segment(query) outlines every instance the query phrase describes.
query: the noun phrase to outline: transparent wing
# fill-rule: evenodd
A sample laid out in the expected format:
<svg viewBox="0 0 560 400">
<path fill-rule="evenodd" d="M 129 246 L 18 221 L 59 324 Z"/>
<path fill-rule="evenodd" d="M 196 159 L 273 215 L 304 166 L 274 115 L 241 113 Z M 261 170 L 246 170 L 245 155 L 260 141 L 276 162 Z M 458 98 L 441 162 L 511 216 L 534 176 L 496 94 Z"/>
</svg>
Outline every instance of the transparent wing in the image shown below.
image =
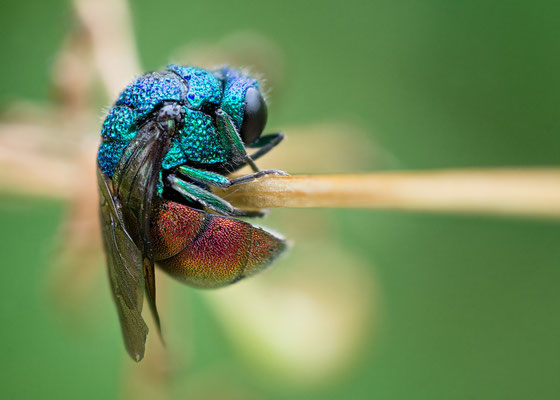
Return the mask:
<svg viewBox="0 0 560 400">
<path fill-rule="evenodd" d="M 135 137 L 127 147 L 113 175 L 113 182 L 115 186 L 115 192 L 122 203 L 123 214 L 127 229 L 140 250 L 142 255 L 142 262 L 144 279 L 147 298 L 157 326 L 160 331 L 160 322 L 156 304 L 154 262 L 152 245 L 150 235 L 150 219 L 153 201 L 162 160 L 169 144 L 168 136 L 155 122 L 147 122 L 139 131 Z"/>
<path fill-rule="evenodd" d="M 148 121 L 128 145 L 116 168 L 111 181 L 98 170 L 99 189 L 101 198 L 101 213 L 102 231 L 105 247 L 112 292 L 115 300 L 127 351 L 134 360 L 139 361 L 143 358 L 146 338 L 148 329 L 142 317 L 143 295 L 145 291 L 159 331 L 160 324 L 155 299 L 155 280 L 153 252 L 150 236 L 150 220 L 152 205 L 162 160 L 169 143 L 168 138 L 157 124 Z"/>
<path fill-rule="evenodd" d="M 141 251 L 136 245 L 126 230 L 118 199 L 112 195 L 110 188 L 110 181 L 98 170 L 98 181 L 100 197 L 100 211 L 102 234 L 106 255 L 111 289 L 117 309 L 126 349 L 134 360 L 139 361 L 143 358 L 146 338 L 148 329 L 141 315 L 143 303 L 144 277 Z"/>
</svg>

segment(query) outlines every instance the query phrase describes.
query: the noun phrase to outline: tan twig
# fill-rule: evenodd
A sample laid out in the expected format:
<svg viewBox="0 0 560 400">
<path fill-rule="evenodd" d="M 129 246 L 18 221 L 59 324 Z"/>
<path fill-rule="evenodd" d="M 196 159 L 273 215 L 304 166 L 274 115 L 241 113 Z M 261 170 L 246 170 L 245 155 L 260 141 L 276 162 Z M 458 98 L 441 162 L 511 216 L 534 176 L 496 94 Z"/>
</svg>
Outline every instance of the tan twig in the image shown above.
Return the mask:
<svg viewBox="0 0 560 400">
<path fill-rule="evenodd" d="M 131 79 L 141 71 L 138 54 L 135 43 L 128 3 L 124 0 L 74 0 L 73 4 L 81 22 L 89 33 L 92 47 L 91 51 L 95 64 L 107 93 L 109 99 L 113 100 Z"/>
<path fill-rule="evenodd" d="M 274 176 L 269 176 L 256 181 L 216 191 L 221 196 L 226 198 L 238 207 L 250 209 L 285 207 L 334 207 L 418 211 L 516 215 L 560 218 L 560 169 L 468 169 L 462 170 L 418 171 L 406 172 L 382 172 L 359 175 Z"/>
</svg>

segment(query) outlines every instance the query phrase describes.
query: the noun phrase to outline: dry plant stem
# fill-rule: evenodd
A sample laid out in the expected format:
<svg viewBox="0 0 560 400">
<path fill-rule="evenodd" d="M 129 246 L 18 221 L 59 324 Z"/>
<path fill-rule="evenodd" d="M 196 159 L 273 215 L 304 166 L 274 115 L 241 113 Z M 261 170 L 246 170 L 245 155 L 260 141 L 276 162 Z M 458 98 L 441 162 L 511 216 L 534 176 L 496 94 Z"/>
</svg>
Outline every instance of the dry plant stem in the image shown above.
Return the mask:
<svg viewBox="0 0 560 400">
<path fill-rule="evenodd" d="M 508 169 L 470 170 L 454 170 L 395 172 L 382 172 L 357 175 L 279 176 L 269 176 L 259 180 L 215 192 L 236 206 L 249 209 L 291 207 L 303 208 L 314 207 L 361 208 L 394 210 L 515 215 L 560 218 L 560 169 Z"/>
<path fill-rule="evenodd" d="M 74 0 L 73 4 L 81 22 L 86 28 L 90 35 L 92 47 L 91 51 L 97 69 L 110 99 L 116 98 L 122 89 L 134 76 L 139 74 L 141 70 L 134 38 L 129 7 L 125 0 Z"/>
</svg>

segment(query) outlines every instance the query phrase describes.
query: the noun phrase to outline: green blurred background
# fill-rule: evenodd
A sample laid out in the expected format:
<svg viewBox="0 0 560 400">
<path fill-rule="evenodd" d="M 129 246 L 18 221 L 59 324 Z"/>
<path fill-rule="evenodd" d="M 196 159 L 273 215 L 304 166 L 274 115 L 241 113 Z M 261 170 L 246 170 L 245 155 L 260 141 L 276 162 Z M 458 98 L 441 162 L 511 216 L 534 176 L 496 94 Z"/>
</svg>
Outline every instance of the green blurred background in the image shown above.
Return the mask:
<svg viewBox="0 0 560 400">
<path fill-rule="evenodd" d="M 274 41 L 284 55 L 285 71 L 282 92 L 269 111 L 269 130 L 327 120 L 351 120 L 367 126 L 374 140 L 395 157 L 397 168 L 412 169 L 476 166 L 559 166 L 560 146 L 560 3 L 552 1 L 353 1 L 211 1 L 131 1 L 132 16 L 144 69 L 159 69 L 177 48 L 190 42 L 217 41 L 230 33 L 248 29 Z M 236 350 L 202 296 L 191 288 L 181 288 L 175 300 L 189 302 L 189 341 L 196 350 L 185 373 L 193 376 L 226 370 L 214 380 L 206 376 L 208 386 L 223 386 L 222 376 L 228 376 L 226 387 L 249 388 L 253 398 L 506 399 L 556 399 L 560 397 L 560 251 L 558 222 L 484 217 L 459 217 L 365 211 L 326 210 L 309 212 L 328 222 L 341 246 L 370 265 L 379 291 L 371 338 L 363 342 L 355 359 L 334 378 L 303 387 L 257 371 Z M 46 297 L 44 281 L 49 277 L 50 258 L 65 208 L 59 201 L 0 196 L 0 244 L 4 277 L 0 281 L 1 352 L 0 389 L 2 398 L 114 398 L 122 392 L 124 354 L 108 291 L 90 304 L 94 321 L 87 330 L 74 329 L 61 322 Z M 0 49 L 0 104 L 4 107 L 16 100 L 49 101 L 49 65 L 69 26 L 70 5 L 66 1 L 30 2 L 2 1 Z M 308 212 L 284 210 L 278 213 L 287 220 Z M 183 399 L 191 389 L 177 384 L 173 394 Z M 206 398 L 202 387 L 192 397 Z M 277 268 L 290 269 L 290 258 Z M 310 148 L 309 157 L 321 157 Z"/>
</svg>

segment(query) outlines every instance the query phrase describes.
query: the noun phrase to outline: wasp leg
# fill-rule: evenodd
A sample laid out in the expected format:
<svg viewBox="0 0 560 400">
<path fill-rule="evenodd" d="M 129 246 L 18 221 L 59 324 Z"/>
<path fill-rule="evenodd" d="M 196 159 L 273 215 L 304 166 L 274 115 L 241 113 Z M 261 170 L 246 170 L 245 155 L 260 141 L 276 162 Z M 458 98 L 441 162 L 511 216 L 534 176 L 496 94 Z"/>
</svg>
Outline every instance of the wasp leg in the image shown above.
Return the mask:
<svg viewBox="0 0 560 400">
<path fill-rule="evenodd" d="M 258 168 L 252 159 L 248 154 L 244 144 L 238 132 L 230 118 L 221 110 L 216 111 L 217 122 L 221 131 L 226 132 L 231 145 L 232 144 L 233 158 L 236 164 L 242 162 L 250 166 L 254 172 L 259 172 Z"/>
<path fill-rule="evenodd" d="M 256 141 L 246 147 L 253 148 L 258 148 L 259 150 L 252 154 L 250 156 L 252 160 L 256 160 L 269 152 L 272 148 L 276 147 L 286 136 L 281 132 L 263 135 L 256 140 Z"/>
<path fill-rule="evenodd" d="M 222 175 L 212 172 L 198 169 L 187 166 L 178 166 L 175 171 L 179 173 L 179 174 L 196 182 L 205 184 L 210 186 L 226 188 L 232 185 L 229 179 Z"/>
<path fill-rule="evenodd" d="M 230 203 L 206 190 L 191 183 L 185 181 L 179 178 L 175 174 L 171 174 L 166 177 L 166 182 L 169 186 L 186 199 L 192 201 L 196 202 L 207 208 L 228 216 L 243 217 L 259 217 L 264 216 L 265 213 L 261 211 L 246 211 L 233 207 Z"/>
<path fill-rule="evenodd" d="M 266 154 L 281 142 L 284 138 L 284 134 L 280 132 L 281 133 L 276 133 L 268 134 L 263 136 L 258 139 L 248 147 L 253 148 L 259 148 L 256 152 L 250 155 L 251 160 L 256 160 Z M 288 175 L 284 172 L 279 170 L 269 170 L 270 172 L 265 173 L 264 175 L 271 174 L 275 171 L 279 175 Z M 235 172 L 245 166 L 242 164 L 232 170 L 231 172 Z M 263 175 L 253 176 L 255 178 L 248 181 L 256 179 Z M 256 173 L 261 172 L 257 169 Z"/>
<path fill-rule="evenodd" d="M 186 166 L 180 166 L 175 170 L 180 174 L 194 181 L 205 184 L 210 186 L 226 188 L 231 186 L 256 180 L 257 179 L 266 175 L 280 175 L 285 176 L 289 174 L 279 170 L 263 170 L 231 180 L 219 174 Z"/>
<path fill-rule="evenodd" d="M 260 178 L 267 175 L 272 175 L 289 176 L 289 174 L 283 171 L 279 170 L 262 170 L 254 173 L 239 177 L 230 181 L 231 186 L 244 183 L 250 182 Z"/>
</svg>

